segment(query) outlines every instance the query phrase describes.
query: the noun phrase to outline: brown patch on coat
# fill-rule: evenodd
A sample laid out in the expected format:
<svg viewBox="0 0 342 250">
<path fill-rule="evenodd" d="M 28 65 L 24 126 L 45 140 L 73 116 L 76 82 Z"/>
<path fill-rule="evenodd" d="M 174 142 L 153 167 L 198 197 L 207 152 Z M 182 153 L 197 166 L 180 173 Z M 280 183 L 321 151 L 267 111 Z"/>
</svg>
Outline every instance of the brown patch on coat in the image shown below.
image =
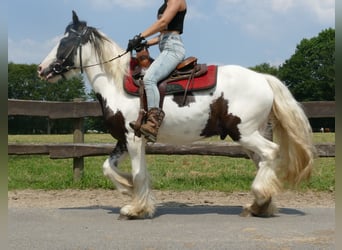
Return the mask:
<svg viewBox="0 0 342 250">
<path fill-rule="evenodd" d="M 209 118 L 206 125 L 201 134 L 201 136 L 210 137 L 210 136 L 219 135 L 222 140 L 224 140 L 228 134 L 235 142 L 239 140 L 241 136 L 240 132 L 237 125 L 242 122 L 240 118 L 228 112 L 228 100 L 224 99 L 223 95 L 222 93 L 221 97 L 214 101 L 210 106 L 210 111 Z"/>
<path fill-rule="evenodd" d="M 110 133 L 113 137 L 119 141 L 124 143 L 126 145 L 127 141 L 126 136 L 126 134 L 128 131 L 125 126 L 125 119 L 121 111 L 117 111 L 115 114 L 107 105 L 107 101 L 99 94 L 97 94 L 97 97 L 99 101 L 101 106 L 105 124 Z"/>
</svg>

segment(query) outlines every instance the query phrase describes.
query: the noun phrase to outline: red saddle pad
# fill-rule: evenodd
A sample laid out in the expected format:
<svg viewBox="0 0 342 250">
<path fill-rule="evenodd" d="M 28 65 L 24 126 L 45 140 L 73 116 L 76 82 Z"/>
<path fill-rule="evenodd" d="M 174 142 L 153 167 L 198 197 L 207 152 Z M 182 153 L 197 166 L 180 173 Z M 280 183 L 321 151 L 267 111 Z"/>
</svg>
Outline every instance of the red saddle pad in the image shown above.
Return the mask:
<svg viewBox="0 0 342 250">
<path fill-rule="evenodd" d="M 188 92 L 193 91 L 197 91 L 210 89 L 215 87 L 216 86 L 217 78 L 217 66 L 215 65 L 210 65 L 206 68 L 208 69 L 207 73 L 199 77 L 194 78 L 192 82 L 189 85 Z M 185 91 L 187 83 L 188 83 L 188 79 L 183 79 L 185 80 L 180 80 L 172 82 L 167 83 L 166 94 L 168 94 L 181 93 Z M 127 93 L 134 95 L 139 95 L 139 87 L 135 84 L 133 79 L 131 75 L 130 75 L 128 76 L 127 76 L 124 82 L 124 88 Z"/>
</svg>

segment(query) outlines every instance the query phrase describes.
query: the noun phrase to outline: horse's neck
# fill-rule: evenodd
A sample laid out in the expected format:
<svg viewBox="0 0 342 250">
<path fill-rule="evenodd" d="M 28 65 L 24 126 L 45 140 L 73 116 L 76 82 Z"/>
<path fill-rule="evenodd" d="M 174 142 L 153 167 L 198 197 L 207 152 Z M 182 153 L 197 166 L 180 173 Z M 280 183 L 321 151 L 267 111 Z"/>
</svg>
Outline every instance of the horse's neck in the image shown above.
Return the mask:
<svg viewBox="0 0 342 250">
<path fill-rule="evenodd" d="M 105 98 L 113 97 L 122 95 L 123 90 L 122 83 L 116 82 L 120 80 L 112 77 L 105 72 L 102 67 L 98 66 L 94 66 L 85 70 L 86 75 L 93 90 L 100 95 Z"/>
<path fill-rule="evenodd" d="M 112 61 L 108 62 L 108 60 L 114 58 L 118 52 L 115 52 L 107 50 L 102 52 L 102 57 L 100 58 L 93 52 L 86 58 L 90 58 L 87 63 L 94 66 L 86 68 L 85 72 L 90 83 L 94 91 L 104 96 L 109 94 L 122 95 L 124 90 L 123 85 L 124 78 L 127 71 L 130 55 L 126 55 L 122 57 Z M 114 51 L 118 51 L 117 49 Z"/>
<path fill-rule="evenodd" d="M 84 46 L 83 52 L 84 54 L 84 65 L 93 65 L 90 67 L 85 67 L 85 72 L 92 88 L 97 94 L 99 94 L 110 103 L 109 105 L 113 108 L 117 108 L 122 106 L 123 101 L 122 99 L 126 97 L 123 86 L 124 77 L 128 70 L 130 59 L 130 53 L 120 57 L 117 56 L 124 53 L 123 49 L 119 47 L 116 43 L 101 33 L 101 36 L 94 34 L 93 41 Z"/>
<path fill-rule="evenodd" d="M 128 120 L 134 120 L 137 116 L 136 112 L 138 111 L 138 99 L 130 96 L 125 93 L 123 86 L 123 82 L 117 83 L 113 77 L 109 77 L 104 70 L 97 66 L 99 68 L 90 68 L 85 71 L 90 82 L 92 88 L 96 94 L 99 94 L 105 106 L 114 112 L 117 112 L 119 109 L 123 114 L 127 115 Z M 132 108 L 136 106 L 136 109 Z"/>
</svg>

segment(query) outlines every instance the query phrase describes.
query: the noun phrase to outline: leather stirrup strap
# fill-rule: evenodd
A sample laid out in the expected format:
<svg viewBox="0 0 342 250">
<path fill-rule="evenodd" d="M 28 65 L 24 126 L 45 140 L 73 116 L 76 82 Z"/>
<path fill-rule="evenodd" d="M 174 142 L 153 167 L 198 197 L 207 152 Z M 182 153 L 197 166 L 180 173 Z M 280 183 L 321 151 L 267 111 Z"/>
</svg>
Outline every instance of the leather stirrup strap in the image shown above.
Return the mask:
<svg viewBox="0 0 342 250">
<path fill-rule="evenodd" d="M 193 82 L 195 74 L 196 69 L 194 68 L 193 67 L 192 72 L 187 82 L 186 87 L 184 93 L 182 104 L 182 108 L 185 105 L 188 91 L 190 84 L 191 83 Z"/>
<path fill-rule="evenodd" d="M 136 136 L 141 137 L 141 135 L 140 128 L 143 122 L 143 120 L 146 116 L 147 112 L 147 101 L 144 86 L 144 84 L 142 80 L 139 80 L 139 90 L 140 104 L 140 108 L 139 112 L 138 117 L 134 125 L 134 131 Z"/>
</svg>

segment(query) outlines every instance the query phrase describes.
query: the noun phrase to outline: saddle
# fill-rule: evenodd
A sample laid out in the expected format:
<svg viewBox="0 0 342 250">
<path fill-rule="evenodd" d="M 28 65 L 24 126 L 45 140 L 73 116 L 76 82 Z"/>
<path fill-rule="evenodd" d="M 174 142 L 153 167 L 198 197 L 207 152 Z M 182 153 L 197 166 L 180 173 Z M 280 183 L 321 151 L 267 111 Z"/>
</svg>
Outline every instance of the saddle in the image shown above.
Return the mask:
<svg viewBox="0 0 342 250">
<path fill-rule="evenodd" d="M 181 62 L 170 75 L 158 83 L 158 87 L 160 94 L 160 108 L 162 108 L 165 95 L 174 95 L 179 96 L 183 95 L 184 99 L 186 99 L 188 95 L 195 91 L 207 90 L 216 87 L 217 66 L 211 65 L 207 66 L 206 64 L 197 64 L 197 58 L 192 56 L 191 56 Z M 124 88 L 127 93 L 133 95 L 138 96 L 142 95 L 139 90 L 143 84 L 142 80 L 145 72 L 153 61 L 152 57 L 147 59 L 144 55 L 144 58 L 136 57 L 131 58 L 130 74 L 125 77 L 124 84 Z M 185 106 L 185 102 L 178 105 L 181 106 Z"/>
<path fill-rule="evenodd" d="M 188 105 L 189 103 L 193 101 L 192 92 L 195 91 L 207 90 L 216 87 L 217 70 L 217 66 L 202 64 L 197 64 L 197 58 L 192 56 L 182 61 L 170 75 L 158 83 L 158 87 L 160 94 L 160 101 L 159 106 L 162 110 L 165 95 L 174 95 L 174 101 L 176 101 L 180 107 Z M 127 93 L 133 95 L 140 97 L 140 111 L 136 122 L 131 124 L 131 127 L 135 130 L 135 134 L 140 137 L 141 135 L 139 130 L 144 118 L 145 118 L 147 107 L 147 101 L 143 81 L 144 74 L 145 72 L 153 61 L 153 58 L 150 57 L 147 49 L 137 51 L 136 57 L 132 57 L 131 60 L 130 69 L 131 73 L 125 77 L 124 88 Z"/>
</svg>

